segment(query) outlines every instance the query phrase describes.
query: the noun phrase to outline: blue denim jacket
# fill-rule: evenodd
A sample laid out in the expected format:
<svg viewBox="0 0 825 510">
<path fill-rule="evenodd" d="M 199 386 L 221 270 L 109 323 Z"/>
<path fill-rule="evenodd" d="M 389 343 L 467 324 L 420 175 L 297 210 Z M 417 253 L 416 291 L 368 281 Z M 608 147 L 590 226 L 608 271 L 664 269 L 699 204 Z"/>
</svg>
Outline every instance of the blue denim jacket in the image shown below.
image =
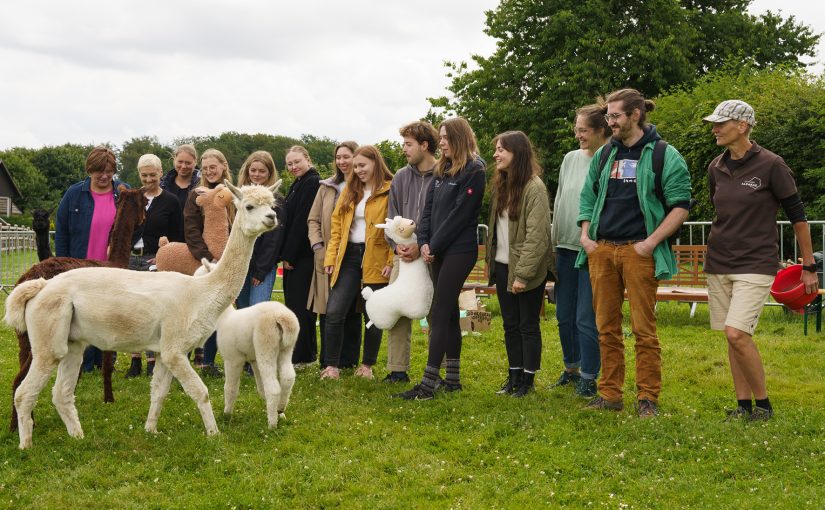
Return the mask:
<svg viewBox="0 0 825 510">
<path fill-rule="evenodd" d="M 91 193 L 90 186 L 91 178 L 88 177 L 82 181 L 70 186 L 63 196 L 59 205 L 56 218 L 55 247 L 56 256 L 62 256 L 85 259 L 87 254 L 88 243 L 94 209 L 94 200 Z M 116 204 L 119 196 L 118 186 L 121 184 L 128 185 L 117 180 L 113 180 L 113 187 L 114 197 Z"/>
</svg>

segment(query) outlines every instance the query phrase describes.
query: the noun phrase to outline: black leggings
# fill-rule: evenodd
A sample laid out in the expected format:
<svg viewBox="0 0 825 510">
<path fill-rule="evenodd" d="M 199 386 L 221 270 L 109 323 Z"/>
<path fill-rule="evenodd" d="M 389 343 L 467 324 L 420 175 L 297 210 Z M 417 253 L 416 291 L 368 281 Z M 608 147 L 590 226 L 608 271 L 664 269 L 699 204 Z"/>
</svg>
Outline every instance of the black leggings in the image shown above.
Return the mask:
<svg viewBox="0 0 825 510">
<path fill-rule="evenodd" d="M 540 369 L 542 340 L 540 326 L 541 307 L 544 296 L 545 282 L 535 288 L 515 294 L 508 292 L 507 287 L 509 266 L 495 261 L 495 284 L 503 322 L 505 342 L 509 368 L 522 368 L 530 372 L 535 372 Z"/>
<path fill-rule="evenodd" d="M 428 358 L 427 365 L 433 367 L 440 367 L 445 355 L 447 359 L 459 359 L 462 340 L 459 319 L 458 297 L 469 274 L 477 259 L 477 249 L 471 252 L 451 254 L 437 257 L 432 263 L 434 287 L 434 292 L 430 315 L 431 326 Z"/>
<path fill-rule="evenodd" d="M 317 354 L 316 315 L 313 311 L 307 309 L 308 297 L 312 275 L 314 271 L 314 256 L 309 256 L 293 261 L 294 269 L 285 271 L 283 281 L 285 305 L 295 314 L 299 321 L 300 329 L 298 339 L 293 354 L 292 363 L 306 363 L 315 361 Z"/>
</svg>

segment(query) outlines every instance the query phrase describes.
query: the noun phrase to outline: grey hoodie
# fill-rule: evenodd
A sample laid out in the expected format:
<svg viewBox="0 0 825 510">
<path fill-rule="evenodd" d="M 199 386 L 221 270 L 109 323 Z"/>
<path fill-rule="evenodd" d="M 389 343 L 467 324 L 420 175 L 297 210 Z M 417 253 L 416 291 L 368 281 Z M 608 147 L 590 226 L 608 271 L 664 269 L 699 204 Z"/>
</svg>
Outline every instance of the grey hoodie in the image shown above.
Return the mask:
<svg viewBox="0 0 825 510">
<path fill-rule="evenodd" d="M 390 191 L 387 217 L 392 218 L 398 215 L 408 219 L 412 219 L 418 226 L 426 202 L 427 194 L 433 176 L 433 172 L 422 173 L 416 166 L 410 164 L 397 171 L 392 181 Z M 385 235 L 385 237 L 394 251 L 396 244 Z"/>
</svg>

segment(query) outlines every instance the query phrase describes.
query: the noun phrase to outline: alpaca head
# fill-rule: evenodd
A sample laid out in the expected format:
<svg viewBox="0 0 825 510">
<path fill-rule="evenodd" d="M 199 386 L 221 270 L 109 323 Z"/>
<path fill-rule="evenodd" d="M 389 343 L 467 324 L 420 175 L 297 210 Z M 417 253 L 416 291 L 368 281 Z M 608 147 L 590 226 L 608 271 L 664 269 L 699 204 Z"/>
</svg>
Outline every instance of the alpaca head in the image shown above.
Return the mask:
<svg viewBox="0 0 825 510">
<path fill-rule="evenodd" d="M 134 219 L 134 225 L 138 225 L 143 223 L 145 219 L 146 208 L 148 204 L 148 200 L 144 194 L 142 188 L 131 189 L 121 184 L 118 188 L 119 193 L 117 205 L 117 210 L 115 224 L 120 226 L 121 218 L 127 218 Z"/>
<path fill-rule="evenodd" d="M 266 231 L 274 229 L 278 224 L 274 208 L 275 204 L 275 192 L 281 184 L 281 179 L 269 187 L 254 185 L 248 185 L 238 188 L 233 185 L 226 179 L 224 183 L 232 193 L 237 212 L 233 226 L 233 230 L 238 227 L 246 236 L 255 237 Z"/>
<path fill-rule="evenodd" d="M 32 230 L 37 231 L 44 231 L 48 232 L 50 228 L 50 217 L 51 211 L 43 209 L 36 209 L 32 211 Z"/>
<path fill-rule="evenodd" d="M 376 227 L 384 229 L 387 236 L 397 244 L 408 244 L 415 240 L 414 236 L 416 229 L 416 225 L 414 221 L 400 216 L 396 216 L 392 219 L 386 218 L 384 224 L 376 224 Z"/>
</svg>

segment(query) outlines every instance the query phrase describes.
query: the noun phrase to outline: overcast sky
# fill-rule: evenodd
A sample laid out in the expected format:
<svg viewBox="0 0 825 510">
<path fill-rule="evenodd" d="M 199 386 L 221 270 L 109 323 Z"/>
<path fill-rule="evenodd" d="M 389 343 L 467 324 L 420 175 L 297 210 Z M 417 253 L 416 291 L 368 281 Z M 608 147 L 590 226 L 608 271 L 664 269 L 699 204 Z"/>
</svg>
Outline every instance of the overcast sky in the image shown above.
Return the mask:
<svg viewBox="0 0 825 510">
<path fill-rule="evenodd" d="M 305 134 L 370 143 L 396 138 L 398 127 L 427 113 L 427 97 L 445 95 L 447 80 L 443 60 L 468 60 L 472 54 L 490 55 L 496 42 L 483 34 L 484 11 L 496 7 L 498 0 L 269 1 L 257 0 L 153 0 L 110 2 L 95 0 L 3 2 L 0 21 L 0 149 L 16 146 L 36 147 L 70 142 L 119 144 L 135 136 L 156 135 L 163 143 L 182 136 L 217 135 L 225 131 L 299 136 Z M 816 0 L 756 0 L 751 11 L 778 10 L 801 19 L 820 32 L 825 31 L 825 12 Z M 817 60 L 825 59 L 822 43 Z"/>
</svg>

